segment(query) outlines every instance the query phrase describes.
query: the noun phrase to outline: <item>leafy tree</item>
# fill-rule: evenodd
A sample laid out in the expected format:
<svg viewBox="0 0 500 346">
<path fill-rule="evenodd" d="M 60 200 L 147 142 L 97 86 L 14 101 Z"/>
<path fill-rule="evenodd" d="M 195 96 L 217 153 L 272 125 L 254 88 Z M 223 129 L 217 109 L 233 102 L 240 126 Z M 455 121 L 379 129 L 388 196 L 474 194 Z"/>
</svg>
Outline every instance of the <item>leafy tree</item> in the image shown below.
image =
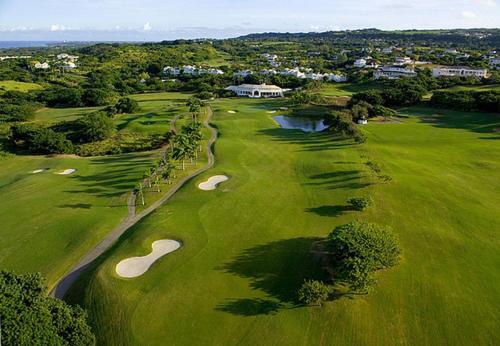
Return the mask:
<svg viewBox="0 0 500 346">
<path fill-rule="evenodd" d="M 89 88 L 91 89 L 86 89 L 83 93 L 82 97 L 82 101 L 84 105 L 89 107 L 98 106 L 103 106 L 109 104 L 113 95 L 112 93 L 105 89 L 93 88 Z"/>
<path fill-rule="evenodd" d="M 379 269 L 392 267 L 398 263 L 400 251 L 399 241 L 389 228 L 366 222 L 355 221 L 335 228 L 328 238 L 328 247 L 334 259 L 334 269 L 338 272 L 339 278 L 344 281 L 355 291 L 367 291 L 373 280 L 372 273 Z"/>
<path fill-rule="evenodd" d="M 115 131 L 115 125 L 112 119 L 110 119 L 107 115 L 100 112 L 95 112 L 82 117 L 78 121 L 78 125 L 80 129 L 78 135 L 78 139 L 82 142 L 91 142 L 100 141 L 109 138 Z"/>
<path fill-rule="evenodd" d="M 372 203 L 372 199 L 371 198 L 363 197 L 352 197 L 347 200 L 347 201 L 355 210 L 362 211 L 369 207 Z"/>
<path fill-rule="evenodd" d="M 2 345 L 95 345 L 95 339 L 86 321 L 86 314 L 79 306 L 72 307 L 60 300 L 52 298 L 46 296 L 46 288 L 43 278 L 39 273 L 33 274 L 17 275 L 8 271 L 0 271 L 0 313 Z"/>
<path fill-rule="evenodd" d="M 73 150 L 73 146 L 71 142 L 67 140 L 64 134 L 58 133 L 52 130 L 38 125 L 26 124 L 17 124 L 11 127 L 11 139 L 15 145 L 36 154 L 56 154 L 71 153 Z"/>
<path fill-rule="evenodd" d="M 328 298 L 331 292 L 331 288 L 327 285 L 320 281 L 312 280 L 305 280 L 298 292 L 298 298 L 301 303 L 308 305 L 316 305 L 321 306 Z"/>
<path fill-rule="evenodd" d="M 119 100 L 118 101 L 115 105 L 116 113 L 120 114 L 123 113 L 133 113 L 138 112 L 140 108 L 138 102 L 128 97 L 124 97 Z"/>
<path fill-rule="evenodd" d="M 45 102 L 49 107 L 83 107 L 84 105 L 82 98 L 83 91 L 79 88 L 55 87 L 44 91 L 39 94 L 39 98 L 41 102 Z"/>
</svg>

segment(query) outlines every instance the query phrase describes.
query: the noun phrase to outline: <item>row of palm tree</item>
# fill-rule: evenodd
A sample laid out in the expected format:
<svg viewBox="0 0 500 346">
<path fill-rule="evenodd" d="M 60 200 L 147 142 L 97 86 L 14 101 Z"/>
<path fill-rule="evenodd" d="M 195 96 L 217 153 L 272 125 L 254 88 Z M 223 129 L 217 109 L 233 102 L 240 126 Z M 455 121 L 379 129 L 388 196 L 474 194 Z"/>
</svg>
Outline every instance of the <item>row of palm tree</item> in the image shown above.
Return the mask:
<svg viewBox="0 0 500 346">
<path fill-rule="evenodd" d="M 202 132 L 202 124 L 194 120 L 192 123 L 183 127 L 180 133 L 174 135 L 171 139 L 169 147 L 164 152 L 161 158 L 157 160 L 154 166 L 146 169 L 143 175 L 143 181 L 137 185 L 135 191 L 138 197 L 141 199 L 142 205 L 145 205 L 144 192 L 145 187 L 152 188 L 154 187 L 157 192 L 161 192 L 161 181 L 164 180 L 170 185 L 176 177 L 176 172 L 177 164 L 180 160 L 182 170 L 185 170 L 185 161 L 189 159 L 191 163 L 196 162 L 202 149 L 201 142 L 203 137 Z"/>
</svg>

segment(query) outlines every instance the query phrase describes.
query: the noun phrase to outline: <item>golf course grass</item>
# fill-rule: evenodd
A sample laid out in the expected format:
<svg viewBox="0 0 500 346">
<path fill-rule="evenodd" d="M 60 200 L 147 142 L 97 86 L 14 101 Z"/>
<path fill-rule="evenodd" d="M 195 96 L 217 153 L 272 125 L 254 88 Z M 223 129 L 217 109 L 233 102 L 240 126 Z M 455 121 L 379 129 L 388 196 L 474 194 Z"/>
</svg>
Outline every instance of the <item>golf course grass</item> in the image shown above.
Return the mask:
<svg viewBox="0 0 500 346">
<path fill-rule="evenodd" d="M 401 110 L 408 118 L 386 123 L 371 122 L 362 128 L 369 140 L 363 145 L 333 138 L 330 133 L 310 133 L 280 129 L 267 111 L 277 105 L 270 101 L 237 99 L 213 102 L 215 117 L 212 123 L 221 133 L 215 146 L 216 166 L 187 183 L 171 200 L 124 234 L 117 244 L 105 254 L 97 267 L 78 282 L 69 298 L 86 307 L 99 344 L 176 345 L 347 345 L 443 345 L 500 344 L 498 333 L 500 289 L 498 222 L 500 211 L 498 196 L 500 185 L 499 136 L 500 116 L 491 114 L 450 112 L 416 107 Z M 334 227 L 356 219 L 389 225 L 400 238 L 403 254 L 400 265 L 377 275 L 378 281 L 370 295 L 344 296 L 321 307 L 303 307 L 296 304 L 296 293 L 304 279 L 325 279 L 311 252 L 319 238 L 326 236 Z M 153 241 L 173 238 L 184 244 L 181 248 L 156 262 L 142 276 L 132 279 L 119 278 L 114 268 L 123 258 L 148 255 Z M 375 206 L 363 212 L 352 211 L 346 205 L 346 199 L 353 196 L 372 196 Z M 215 175 L 225 175 L 231 178 L 209 193 L 198 189 L 198 184 Z M 373 171 L 374 164 L 380 168 L 380 174 Z"/>
<path fill-rule="evenodd" d="M 17 81 L 10 80 L 6 80 L 4 81 L 0 81 L 0 93 L 7 91 L 13 91 L 28 92 L 34 90 L 40 90 L 44 88 L 41 85 L 34 83 L 21 82 Z"/>
<path fill-rule="evenodd" d="M 31 272 L 41 272 L 47 279 L 48 286 L 52 287 L 61 276 L 120 222 L 127 216 L 127 198 L 137 184 L 142 181 L 144 172 L 162 155 L 159 150 L 147 152 L 122 154 L 113 156 L 81 158 L 72 155 L 46 156 L 9 155 L 0 159 L 0 198 L 2 206 L 0 210 L 0 268 L 14 270 L 20 273 Z M 156 133 L 170 132 L 170 122 L 175 116 L 187 114 L 185 104 L 186 94 L 174 93 L 160 93 L 153 96 L 146 94 L 135 96 L 142 110 L 137 114 L 117 116 L 116 122 L 121 131 Z M 60 109 L 44 108 L 37 113 L 35 120 L 48 123 L 74 119 L 79 116 L 96 110 L 96 108 L 70 108 Z M 154 188 L 145 188 L 146 207 L 162 195 Z M 177 172 L 180 179 L 196 168 L 189 164 L 187 170 Z M 74 173 L 67 175 L 56 174 L 69 169 L 77 169 Z M 162 192 L 167 191 L 170 185 L 163 181 L 161 185 Z M 179 126 L 188 121 L 188 116 L 178 121 Z M 138 212 L 144 208 L 140 204 Z"/>
</svg>

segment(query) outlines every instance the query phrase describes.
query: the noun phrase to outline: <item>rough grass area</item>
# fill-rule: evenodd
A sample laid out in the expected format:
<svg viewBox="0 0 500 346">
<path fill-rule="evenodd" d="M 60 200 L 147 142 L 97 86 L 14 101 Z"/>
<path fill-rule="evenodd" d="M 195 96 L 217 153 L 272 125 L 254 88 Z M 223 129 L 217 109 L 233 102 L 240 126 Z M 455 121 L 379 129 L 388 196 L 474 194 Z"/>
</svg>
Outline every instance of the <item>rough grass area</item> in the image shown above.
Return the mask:
<svg viewBox="0 0 500 346">
<path fill-rule="evenodd" d="M 34 90 L 40 90 L 44 88 L 41 85 L 33 83 L 20 82 L 16 81 L 9 80 L 5 81 L 0 81 L 0 95 L 2 92 L 9 91 L 13 91 L 28 92 Z"/>
<path fill-rule="evenodd" d="M 105 257 L 101 265 L 76 287 L 89 313 L 100 344 L 192 345 L 196 344 L 291 345 L 500 344 L 497 327 L 499 320 L 498 303 L 500 299 L 498 255 L 500 248 L 498 235 L 500 170 L 498 133 L 493 131 L 499 120 L 499 115 L 452 112 L 419 108 L 403 109 L 408 117 L 397 123 L 370 123 L 363 128 L 369 138 L 366 144 L 358 145 L 322 133 L 310 134 L 278 128 L 266 110 L 275 106 L 267 101 L 235 99 L 215 102 L 215 124 L 221 133 L 215 148 L 217 159 L 216 167 L 188 183 L 169 202 L 128 232 Z M 305 279 L 323 278 L 311 254 L 317 240 L 327 235 L 335 226 L 357 219 L 389 225 L 401 240 L 403 251 L 402 264 L 379 275 L 375 291 L 367 295 L 340 298 L 321 308 L 307 308 L 296 305 L 296 291 Z M 151 242 L 160 239 L 182 240 L 183 248 L 158 261 L 142 277 L 131 280 L 119 279 L 113 269 L 122 258 L 149 253 Z M 373 198 L 375 206 L 362 213 L 350 210 L 345 203 L 350 196 L 369 196 Z M 197 184 L 216 174 L 226 174 L 230 179 L 214 191 L 200 191 Z M 228 114 L 226 110 L 238 110 L 237 114 Z"/>
</svg>

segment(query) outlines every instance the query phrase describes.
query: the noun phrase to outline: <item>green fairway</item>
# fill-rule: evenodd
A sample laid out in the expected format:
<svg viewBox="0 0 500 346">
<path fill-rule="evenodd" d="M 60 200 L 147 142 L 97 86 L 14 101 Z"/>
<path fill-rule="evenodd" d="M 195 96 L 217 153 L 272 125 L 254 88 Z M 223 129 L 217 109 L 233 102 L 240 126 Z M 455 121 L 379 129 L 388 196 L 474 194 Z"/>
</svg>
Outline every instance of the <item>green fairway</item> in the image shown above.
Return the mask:
<svg viewBox="0 0 500 346">
<path fill-rule="evenodd" d="M 421 108 L 403 109 L 409 118 L 393 123 L 371 123 L 364 127 L 368 140 L 363 146 L 332 138 L 330 134 L 306 134 L 299 131 L 279 129 L 266 111 L 276 105 L 270 101 L 234 99 L 214 102 L 215 118 L 213 122 L 221 133 L 215 148 L 217 160 L 215 168 L 189 182 L 166 204 L 126 233 L 94 272 L 79 282 L 78 292 L 85 290 L 83 303 L 88 310 L 99 344 L 252 345 L 344 345 L 499 344 L 500 340 L 496 329 L 499 322 L 498 303 L 500 299 L 499 243 L 498 236 L 500 173 L 498 130 L 499 115 L 451 112 Z M 390 225 L 401 240 L 403 256 L 401 265 L 377 276 L 378 282 L 371 294 L 337 299 L 321 308 L 306 308 L 295 305 L 296 291 L 305 278 L 322 278 L 310 252 L 318 238 L 327 235 L 335 226 L 357 219 Z M 184 246 L 155 263 L 142 277 L 120 280 L 113 269 L 123 258 L 145 255 L 151 251 L 151 242 L 160 239 L 180 240 Z M 374 200 L 374 207 L 362 213 L 348 210 L 345 202 L 348 197 L 370 195 Z M 200 191 L 197 184 L 216 174 L 225 174 L 230 178 L 214 191 Z M 367 161 L 375 162 L 392 180 L 386 184 L 368 168 Z"/>
<path fill-rule="evenodd" d="M 349 97 L 358 92 L 374 89 L 381 88 L 376 82 L 366 82 L 364 83 L 355 83 L 357 84 L 349 83 L 325 83 L 319 93 L 324 96 L 337 97 Z"/>
<path fill-rule="evenodd" d="M 0 209 L 0 268 L 26 272 L 40 271 L 47 277 L 49 286 L 53 285 L 58 278 L 85 253 L 94 246 L 127 215 L 126 199 L 134 187 L 142 180 L 144 171 L 161 155 L 159 151 L 134 153 L 103 157 L 85 158 L 66 156 L 45 157 L 41 156 L 10 156 L 1 159 L 0 182 L 0 197 L 2 205 Z M 170 121 L 176 116 L 186 114 L 185 100 L 189 95 L 174 93 L 160 93 L 153 95 L 140 95 L 134 96 L 139 102 L 142 111 L 137 114 L 116 116 L 118 129 L 125 132 L 167 133 L 170 129 Z M 72 108 L 60 109 L 44 108 L 37 113 L 36 121 L 48 123 L 75 119 L 80 116 L 94 111 L 99 108 Z M 146 188 L 145 192 L 147 204 L 153 202 L 159 194 Z M 68 175 L 55 174 L 66 169 L 77 169 L 75 173 Z M 179 127 L 191 118 L 186 116 L 178 122 Z M 31 172 L 40 169 L 50 169 L 33 175 Z M 178 177 L 184 176 L 188 172 L 179 172 Z M 162 187 L 165 191 L 168 187 L 165 182 Z"/>
<path fill-rule="evenodd" d="M 2 201 L 0 212 L 1 235 L 0 250 L 0 267 L 25 272 L 41 271 L 47 277 L 50 285 L 69 268 L 68 267 L 93 246 L 127 214 L 126 199 L 131 190 L 142 177 L 143 170 L 152 162 L 153 157 L 147 153 L 95 158 L 54 158 L 29 156 L 4 158 L 1 162 L 2 166 L 0 173 L 0 194 Z M 59 175 L 55 173 L 73 168 L 78 170 L 70 175 Z M 32 171 L 49 167 L 48 171 L 32 174 Z"/>
<path fill-rule="evenodd" d="M 26 92 L 34 90 L 40 90 L 44 88 L 41 85 L 33 83 L 20 82 L 18 81 L 7 80 L 5 81 L 0 81 L 0 93 L 3 91 L 17 91 Z"/>
</svg>

